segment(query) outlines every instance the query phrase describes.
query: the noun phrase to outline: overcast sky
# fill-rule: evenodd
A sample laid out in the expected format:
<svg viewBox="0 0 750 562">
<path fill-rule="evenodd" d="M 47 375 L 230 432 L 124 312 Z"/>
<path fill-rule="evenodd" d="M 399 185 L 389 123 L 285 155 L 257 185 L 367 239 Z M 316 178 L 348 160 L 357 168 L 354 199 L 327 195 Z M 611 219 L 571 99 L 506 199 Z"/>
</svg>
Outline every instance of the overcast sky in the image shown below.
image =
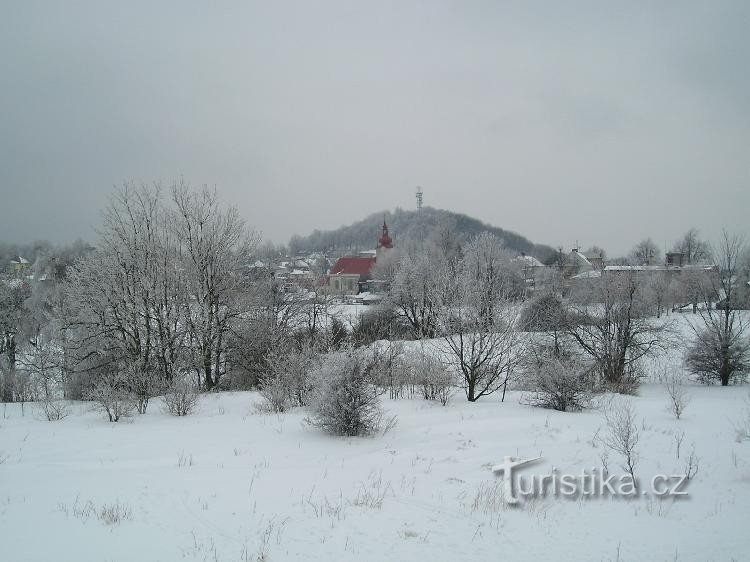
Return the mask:
<svg viewBox="0 0 750 562">
<path fill-rule="evenodd" d="M 269 239 L 285 243 L 291 234 L 334 228 L 381 209 L 413 208 L 415 185 L 424 187 L 425 204 L 461 212 L 551 245 L 600 244 L 612 254 L 624 253 L 646 235 L 668 245 L 691 225 L 713 238 L 722 227 L 747 232 L 750 207 L 750 2 L 563 2 L 440 1 L 342 2 L 71 2 L 4 2 L 0 10 L 0 240 L 91 238 L 111 187 L 127 179 L 166 182 L 181 175 L 194 184 L 211 184 Z"/>
</svg>

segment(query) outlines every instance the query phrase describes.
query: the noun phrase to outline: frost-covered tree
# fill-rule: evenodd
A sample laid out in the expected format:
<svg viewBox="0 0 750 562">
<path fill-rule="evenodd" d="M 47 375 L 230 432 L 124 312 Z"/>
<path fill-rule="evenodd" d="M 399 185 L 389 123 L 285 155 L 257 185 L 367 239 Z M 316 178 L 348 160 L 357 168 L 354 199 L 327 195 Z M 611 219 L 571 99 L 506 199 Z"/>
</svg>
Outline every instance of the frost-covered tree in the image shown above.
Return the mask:
<svg viewBox="0 0 750 562">
<path fill-rule="evenodd" d="M 113 194 L 100 228 L 97 249 L 78 260 L 68 273 L 63 301 L 65 310 L 64 335 L 78 379 L 88 379 L 88 387 L 96 384 L 95 378 L 107 367 L 123 369 L 121 376 L 130 383 L 130 391 L 138 395 L 139 411 L 144 411 L 149 398 L 189 367 L 202 375 L 206 388 L 212 388 L 226 370 L 226 350 L 231 322 L 244 312 L 241 287 L 245 279 L 241 273 L 253 239 L 234 209 L 225 209 L 211 192 L 194 190 L 184 183 L 173 184 L 170 198 L 165 198 L 159 185 L 150 186 L 127 183 Z"/>
<path fill-rule="evenodd" d="M 19 343 L 22 339 L 27 325 L 28 312 L 25 303 L 31 292 L 31 286 L 27 280 L 17 279 L 0 279 L 0 401 L 9 402 L 14 400 L 15 385 Z"/>
<path fill-rule="evenodd" d="M 665 272 L 652 272 L 645 282 L 644 293 L 644 297 L 649 303 L 653 313 L 659 318 L 663 313 L 668 312 L 670 304 L 670 281 Z"/>
<path fill-rule="evenodd" d="M 201 374 L 205 389 L 210 390 L 216 386 L 226 371 L 226 348 L 232 324 L 251 307 L 243 288 L 247 279 L 241 274 L 258 242 L 257 234 L 248 230 L 235 207 L 226 208 L 222 206 L 215 192 L 208 189 L 195 190 L 183 182 L 172 185 L 171 194 L 175 210 L 172 216 L 180 260 L 186 276 L 186 298 L 184 302 L 184 321 L 190 337 L 194 365 Z"/>
<path fill-rule="evenodd" d="M 724 232 L 721 242 L 713 252 L 713 256 L 719 267 L 719 275 L 710 278 L 714 285 L 710 294 L 723 296 L 721 303 L 715 308 L 710 300 L 706 299 L 700 310 L 700 322 L 692 324 L 695 337 L 686 357 L 686 364 L 689 370 L 698 376 L 704 382 L 719 381 L 722 386 L 726 386 L 737 376 L 746 373 L 750 368 L 750 343 L 747 338 L 747 323 L 734 307 L 738 269 L 745 245 L 743 237 Z"/>
<path fill-rule="evenodd" d="M 639 365 L 641 360 L 666 348 L 671 342 L 671 327 L 669 323 L 654 321 L 650 316 L 649 305 L 641 278 L 631 271 L 609 275 L 604 275 L 591 286 L 592 290 L 576 295 L 571 306 L 572 312 L 568 318 L 566 331 L 578 345 L 580 349 L 594 361 L 600 382 L 605 387 L 618 392 L 634 392 L 640 378 Z"/>
<path fill-rule="evenodd" d="M 67 349 L 73 357 L 73 369 L 81 373 L 95 374 L 112 367 L 125 369 L 117 386 L 131 385 L 130 391 L 139 395 L 139 411 L 144 412 L 151 390 L 162 387 L 150 378 L 168 381 L 174 376 L 184 344 L 180 307 L 184 300 L 180 269 L 159 186 L 125 184 L 112 195 L 99 231 L 100 237 L 97 249 L 76 262 L 68 273 L 63 300 L 66 315 L 63 323 Z"/>
<path fill-rule="evenodd" d="M 365 351 L 347 350 L 328 354 L 324 359 L 320 367 L 313 372 L 314 388 L 311 423 L 325 431 L 334 435 L 355 436 L 371 434 L 379 429 L 383 413 L 378 391 L 372 380 L 371 361 Z"/>
<path fill-rule="evenodd" d="M 437 282 L 436 275 L 442 266 L 437 255 L 430 255 L 423 252 L 410 251 L 402 255 L 395 270 L 395 274 L 389 292 L 388 301 L 397 313 L 409 323 L 413 338 L 418 339 L 435 337 L 438 324 L 438 307 Z"/>
<path fill-rule="evenodd" d="M 685 259 L 687 264 L 697 264 L 704 263 L 710 259 L 711 252 L 710 245 L 705 241 L 700 238 L 699 231 L 695 228 L 690 228 L 680 240 L 674 244 L 673 251 L 680 252 L 684 254 Z"/>
<path fill-rule="evenodd" d="M 647 238 L 636 245 L 631 252 L 631 261 L 636 265 L 655 265 L 659 260 L 659 248 L 651 238 Z"/>
<path fill-rule="evenodd" d="M 504 249 L 501 241 L 491 234 L 485 233 L 478 236 L 468 244 L 460 261 L 449 262 L 442 268 L 438 289 L 440 296 L 440 320 L 446 352 L 446 362 L 455 366 L 462 376 L 467 399 L 472 402 L 500 390 L 505 390 L 520 356 L 516 349 L 520 342 L 516 328 L 520 309 L 513 301 L 513 296 L 517 294 L 519 280 L 523 282 L 515 260 L 511 254 Z"/>
</svg>

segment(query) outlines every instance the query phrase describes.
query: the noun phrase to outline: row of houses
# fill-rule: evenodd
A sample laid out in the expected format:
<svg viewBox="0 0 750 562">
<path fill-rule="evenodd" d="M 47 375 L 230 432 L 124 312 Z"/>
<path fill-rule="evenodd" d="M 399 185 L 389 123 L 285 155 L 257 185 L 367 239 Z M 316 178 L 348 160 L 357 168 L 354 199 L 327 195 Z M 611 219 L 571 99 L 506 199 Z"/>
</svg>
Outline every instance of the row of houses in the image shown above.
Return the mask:
<svg viewBox="0 0 750 562">
<path fill-rule="evenodd" d="M 381 233 L 375 250 L 363 251 L 354 256 L 344 256 L 334 260 L 322 253 L 314 253 L 302 257 L 296 256 L 277 262 L 258 260 L 250 266 L 251 274 L 255 276 L 269 275 L 280 281 L 285 292 L 291 293 L 310 292 L 323 293 L 339 296 L 348 300 L 368 304 L 379 302 L 387 289 L 386 284 L 374 278 L 375 266 L 378 260 L 382 260 L 394 249 L 394 243 L 389 233 L 388 224 L 384 221 Z"/>
<path fill-rule="evenodd" d="M 661 265 L 629 265 L 607 264 L 603 255 L 599 252 L 585 253 L 574 247 L 568 254 L 561 253 L 551 264 L 544 264 L 536 258 L 522 253 L 516 259 L 525 281 L 526 296 L 531 296 L 537 288 L 553 279 L 561 284 L 560 290 L 566 293 L 586 290 L 588 286 L 603 278 L 627 275 L 634 275 L 648 282 L 659 280 L 667 284 L 675 280 L 700 277 L 715 283 L 720 272 L 716 265 L 687 263 L 686 255 L 679 252 L 667 252 Z M 271 269 L 273 276 L 283 281 L 285 290 L 289 292 L 304 291 L 321 292 L 342 297 L 348 300 L 369 304 L 379 302 L 388 289 L 387 284 L 376 278 L 376 265 L 391 253 L 395 245 L 387 224 L 384 220 L 375 250 L 361 252 L 357 255 L 340 257 L 334 261 L 323 254 L 311 254 L 302 258 L 292 258 L 274 265 Z M 267 267 L 263 262 L 255 262 L 257 267 Z"/>
</svg>

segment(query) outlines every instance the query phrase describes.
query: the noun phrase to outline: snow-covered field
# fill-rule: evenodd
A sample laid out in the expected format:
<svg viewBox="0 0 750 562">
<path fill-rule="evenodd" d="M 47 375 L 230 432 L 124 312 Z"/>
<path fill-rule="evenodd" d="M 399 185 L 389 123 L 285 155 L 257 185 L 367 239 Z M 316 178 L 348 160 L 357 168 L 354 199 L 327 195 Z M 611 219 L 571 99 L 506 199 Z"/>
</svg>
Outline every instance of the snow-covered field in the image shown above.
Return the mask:
<svg viewBox="0 0 750 562">
<path fill-rule="evenodd" d="M 503 404 L 495 396 L 470 405 L 459 395 L 446 407 L 420 400 L 384 401 L 388 411 L 398 416 L 398 425 L 383 435 L 366 438 L 333 438 L 304 423 L 305 411 L 274 415 L 256 413 L 256 393 L 228 393 L 203 396 L 198 414 L 179 419 L 162 413 L 157 400 L 148 413 L 114 425 L 83 403 L 75 403 L 68 418 L 54 424 L 36 418 L 29 404 L 23 417 L 17 403 L 0 408 L 0 560 L 74 560 L 78 561 L 235 560 L 738 560 L 748 559 L 747 521 L 750 514 L 750 442 L 736 442 L 733 424 L 745 415 L 747 387 L 690 387 L 692 400 L 681 421 L 666 412 L 666 393 L 660 385 L 649 383 L 634 400 L 639 420 L 641 461 L 636 471 L 646 481 L 655 473 L 679 474 L 693 442 L 701 468 L 688 487 L 689 498 L 680 500 L 601 498 L 578 499 L 546 498 L 513 509 L 497 500 L 501 481 L 490 469 L 506 455 L 545 458 L 531 472 L 542 474 L 552 469 L 575 474 L 601 464 L 602 445 L 592 439 L 603 422 L 601 410 L 565 414 L 520 405 L 518 393 L 510 393 Z M 675 433 L 685 431 L 680 460 L 676 458 Z M 620 472 L 616 457 L 610 455 L 610 470 Z"/>
</svg>

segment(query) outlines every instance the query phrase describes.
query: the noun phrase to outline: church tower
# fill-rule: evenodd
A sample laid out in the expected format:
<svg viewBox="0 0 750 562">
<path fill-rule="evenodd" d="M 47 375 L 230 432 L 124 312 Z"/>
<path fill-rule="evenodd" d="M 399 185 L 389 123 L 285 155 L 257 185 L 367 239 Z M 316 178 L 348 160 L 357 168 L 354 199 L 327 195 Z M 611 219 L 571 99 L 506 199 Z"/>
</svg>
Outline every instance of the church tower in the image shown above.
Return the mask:
<svg viewBox="0 0 750 562">
<path fill-rule="evenodd" d="M 388 227 L 384 218 L 382 229 L 382 234 L 378 241 L 378 245 L 376 251 L 376 261 L 379 260 L 387 254 L 387 252 L 393 248 L 393 241 L 389 235 Z"/>
</svg>

